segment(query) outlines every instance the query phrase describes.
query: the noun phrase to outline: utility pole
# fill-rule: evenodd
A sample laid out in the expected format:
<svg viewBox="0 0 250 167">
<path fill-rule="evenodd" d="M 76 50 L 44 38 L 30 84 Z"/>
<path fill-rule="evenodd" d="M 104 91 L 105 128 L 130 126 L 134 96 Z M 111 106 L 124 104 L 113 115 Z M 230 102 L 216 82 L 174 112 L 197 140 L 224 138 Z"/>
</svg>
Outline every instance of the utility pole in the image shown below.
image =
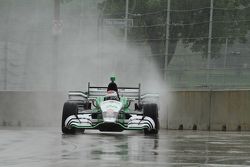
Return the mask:
<svg viewBox="0 0 250 167">
<path fill-rule="evenodd" d="M 3 47 L 4 51 L 4 90 L 7 90 L 8 86 L 8 82 L 7 84 L 8 80 L 8 38 L 5 39 L 4 48 Z M 7 34 L 6 36 L 8 36 Z"/>
<path fill-rule="evenodd" d="M 228 52 L 227 54 L 228 50 L 228 38 L 226 38 L 225 48 L 224 53 L 224 61 L 223 65 L 224 71 L 224 85 L 226 80 L 226 78 L 225 80 L 226 74 L 226 68 L 227 56 Z"/>
<path fill-rule="evenodd" d="M 60 0 L 54 0 L 54 31 L 53 42 L 54 46 L 53 47 L 52 64 L 52 76 L 51 89 L 53 90 L 57 90 L 58 88 L 58 64 L 57 66 L 58 61 L 58 57 L 59 47 L 58 49 L 59 41 L 59 35 L 61 26 L 60 13 Z"/>
<path fill-rule="evenodd" d="M 126 0 L 126 4 L 125 15 L 125 27 L 124 32 L 125 30 L 124 34 L 124 38 L 125 44 L 126 47 L 127 38 L 128 26 L 128 14 L 129 0 Z"/>
<path fill-rule="evenodd" d="M 226 38 L 225 48 L 224 53 L 224 64 L 223 65 L 225 71 L 227 59 L 228 45 L 228 38 Z"/>
<path fill-rule="evenodd" d="M 165 53 L 165 57 L 164 64 L 165 62 L 164 67 L 164 81 L 166 81 L 167 75 L 168 59 L 168 55 L 169 39 L 169 32 L 170 16 L 170 8 L 171 0 L 168 0 L 167 8 L 167 12 L 166 25 L 166 40 Z"/>
<path fill-rule="evenodd" d="M 209 27 L 208 45 L 208 49 L 207 64 L 207 85 L 209 81 L 210 69 L 211 54 L 211 50 L 212 34 L 212 30 L 213 26 L 212 28 L 213 22 L 213 0 L 210 0 L 210 12 Z"/>
<path fill-rule="evenodd" d="M 8 88 L 8 61 L 9 45 L 9 28 L 10 30 L 9 23 L 9 18 L 10 12 L 11 2 L 8 1 L 7 8 L 6 22 L 5 23 L 6 27 L 4 37 L 4 46 L 3 50 L 4 56 L 4 82 L 3 80 L 4 84 L 4 90 L 7 90 Z"/>
</svg>

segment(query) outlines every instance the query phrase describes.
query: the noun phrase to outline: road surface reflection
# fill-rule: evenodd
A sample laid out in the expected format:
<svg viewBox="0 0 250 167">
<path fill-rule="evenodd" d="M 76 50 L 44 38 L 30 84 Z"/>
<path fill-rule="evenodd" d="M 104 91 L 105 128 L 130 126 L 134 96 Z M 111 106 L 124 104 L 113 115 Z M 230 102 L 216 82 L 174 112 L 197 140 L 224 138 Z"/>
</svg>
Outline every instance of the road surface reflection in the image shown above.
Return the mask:
<svg viewBox="0 0 250 167">
<path fill-rule="evenodd" d="M 102 133 L 98 131 L 85 131 L 85 134 L 67 135 L 62 135 L 59 129 L 55 128 L 24 128 L 10 128 L 2 127 L 0 130 L 0 166 L 37 167 L 51 166 L 56 167 L 66 167 L 70 166 L 79 167 L 87 166 L 110 167 L 146 167 L 159 166 L 159 167 L 186 166 L 250 166 L 250 132 L 211 132 L 189 131 L 171 131 L 161 130 L 158 136 L 146 136 L 142 133 L 134 131 L 133 132 L 111 133 Z"/>
</svg>

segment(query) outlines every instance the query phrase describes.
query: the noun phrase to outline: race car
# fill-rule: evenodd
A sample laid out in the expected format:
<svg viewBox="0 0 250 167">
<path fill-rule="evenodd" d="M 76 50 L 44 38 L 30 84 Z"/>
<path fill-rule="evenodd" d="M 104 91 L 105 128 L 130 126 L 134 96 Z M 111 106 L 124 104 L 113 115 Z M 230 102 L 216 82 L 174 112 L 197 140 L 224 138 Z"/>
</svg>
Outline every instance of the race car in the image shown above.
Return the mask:
<svg viewBox="0 0 250 167">
<path fill-rule="evenodd" d="M 107 91 L 107 87 L 102 87 L 90 86 L 90 83 L 88 83 L 88 92 L 76 91 L 69 91 L 68 96 L 68 100 L 64 103 L 62 115 L 62 124 L 61 126 L 63 134 L 72 134 L 79 130 L 83 132 L 87 129 L 96 129 L 100 131 L 109 132 L 120 132 L 124 130 L 140 130 L 144 131 L 144 134 L 157 134 L 159 129 L 158 109 L 157 100 L 154 100 L 160 97 L 156 94 L 147 94 L 141 95 L 141 86 L 139 83 L 138 87 L 118 87 L 118 91 Z"/>
</svg>

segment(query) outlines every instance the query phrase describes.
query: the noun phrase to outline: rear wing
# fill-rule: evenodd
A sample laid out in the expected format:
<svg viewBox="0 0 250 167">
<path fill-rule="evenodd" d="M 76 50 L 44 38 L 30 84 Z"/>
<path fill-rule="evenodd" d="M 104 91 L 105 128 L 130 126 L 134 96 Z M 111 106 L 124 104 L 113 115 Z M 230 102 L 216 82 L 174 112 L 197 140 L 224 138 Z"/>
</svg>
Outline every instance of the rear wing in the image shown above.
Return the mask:
<svg viewBox="0 0 250 167">
<path fill-rule="evenodd" d="M 139 104 L 141 100 L 141 86 L 142 85 L 138 84 L 138 87 L 118 87 L 118 92 L 120 97 L 126 97 L 131 100 L 138 100 Z M 88 93 L 88 98 L 93 99 L 91 98 L 96 98 L 100 96 L 105 96 L 107 92 L 107 87 L 103 87 L 91 86 L 89 82 L 88 85 L 88 90 L 87 95 Z"/>
<path fill-rule="evenodd" d="M 141 104 L 141 102 L 146 102 L 148 98 L 149 99 L 153 99 L 152 98 L 156 99 L 160 97 L 159 96 L 158 94 L 147 94 L 141 95 L 141 84 L 138 84 L 138 87 L 118 87 L 118 92 L 120 97 L 126 97 L 130 100 L 138 100 L 138 103 Z M 81 100 L 91 100 L 101 96 L 105 96 L 107 92 L 107 87 L 105 87 L 91 86 L 89 81 L 88 85 L 88 89 L 87 92 L 77 91 L 69 91 L 68 96 L 70 100 L 77 99 L 81 98 Z"/>
</svg>

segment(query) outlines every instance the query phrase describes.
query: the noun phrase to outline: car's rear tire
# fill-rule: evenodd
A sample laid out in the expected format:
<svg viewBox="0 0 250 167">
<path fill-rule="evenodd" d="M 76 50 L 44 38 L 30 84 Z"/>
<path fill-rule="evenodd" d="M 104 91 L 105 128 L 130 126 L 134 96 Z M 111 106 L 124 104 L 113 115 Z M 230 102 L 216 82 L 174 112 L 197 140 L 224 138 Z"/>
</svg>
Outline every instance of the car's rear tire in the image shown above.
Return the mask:
<svg viewBox="0 0 250 167">
<path fill-rule="evenodd" d="M 61 128 L 63 133 L 66 134 L 74 134 L 75 132 L 75 128 L 73 128 L 69 129 L 65 127 L 65 122 L 68 117 L 72 115 L 77 115 L 78 110 L 77 105 L 77 104 L 70 102 L 65 102 L 64 105 L 62 115 L 62 121 Z"/>
<path fill-rule="evenodd" d="M 160 125 L 159 126 L 158 112 L 158 108 L 157 104 L 151 103 L 153 104 L 144 104 L 143 107 L 143 115 L 148 117 L 152 118 L 155 124 L 155 129 L 144 129 L 144 134 L 148 135 L 149 134 L 158 134 L 159 129 Z"/>
</svg>

